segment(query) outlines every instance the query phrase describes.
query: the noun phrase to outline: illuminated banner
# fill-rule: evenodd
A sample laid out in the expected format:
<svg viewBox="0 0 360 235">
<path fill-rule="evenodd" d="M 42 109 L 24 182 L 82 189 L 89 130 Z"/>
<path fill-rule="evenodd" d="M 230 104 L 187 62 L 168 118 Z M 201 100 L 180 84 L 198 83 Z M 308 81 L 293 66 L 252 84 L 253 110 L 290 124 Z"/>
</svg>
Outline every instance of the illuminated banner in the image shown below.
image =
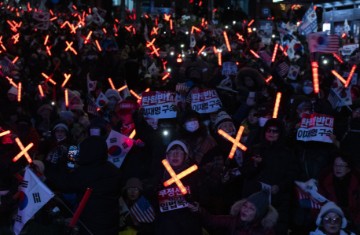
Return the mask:
<svg viewBox="0 0 360 235">
<path fill-rule="evenodd" d="M 216 91 L 212 89 L 199 89 L 191 94 L 191 106 L 193 110 L 199 113 L 210 113 L 217 112 L 222 106 L 221 100 L 219 98 Z"/>
<path fill-rule="evenodd" d="M 157 118 L 162 119 L 171 118 L 175 118 L 177 114 L 176 107 L 176 96 L 175 92 L 165 91 L 151 91 L 147 92 L 143 92 L 142 95 L 141 105 L 144 111 L 144 116 L 148 118 Z"/>
<path fill-rule="evenodd" d="M 330 116 L 322 114 L 312 113 L 314 114 L 303 114 L 300 127 L 297 132 L 297 140 L 308 142 L 306 141 L 314 141 L 321 142 L 332 143 L 332 141 L 328 135 L 333 133 L 334 118 Z"/>
</svg>

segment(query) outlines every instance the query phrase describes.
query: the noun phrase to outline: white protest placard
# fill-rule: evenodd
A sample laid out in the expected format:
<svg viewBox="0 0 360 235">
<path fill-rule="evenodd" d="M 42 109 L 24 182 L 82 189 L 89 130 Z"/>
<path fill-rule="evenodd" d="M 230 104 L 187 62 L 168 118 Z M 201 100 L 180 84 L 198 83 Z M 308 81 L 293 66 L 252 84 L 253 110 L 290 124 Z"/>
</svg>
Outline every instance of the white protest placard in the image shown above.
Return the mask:
<svg viewBox="0 0 360 235">
<path fill-rule="evenodd" d="M 160 212 L 165 212 L 179 209 L 186 208 L 188 204 L 178 187 L 168 187 L 158 192 L 158 199 Z M 189 186 L 185 186 L 187 191 L 190 193 L 190 188 Z"/>
<path fill-rule="evenodd" d="M 155 118 L 162 119 L 171 118 L 175 118 L 177 114 L 176 107 L 176 94 L 175 92 L 167 91 L 151 91 L 147 92 L 143 92 L 142 95 L 141 105 L 144 111 L 144 116 L 147 118 Z"/>
<path fill-rule="evenodd" d="M 222 106 L 221 100 L 219 98 L 217 92 L 213 89 L 197 89 L 197 90 L 191 93 L 191 104 L 192 110 L 193 110 L 199 113 L 210 113 L 217 112 Z"/>
<path fill-rule="evenodd" d="M 330 116 L 322 114 L 312 113 L 314 114 L 303 114 L 300 127 L 297 132 L 297 140 L 306 142 L 309 141 L 314 141 L 321 142 L 332 143 L 332 139 L 328 135 L 333 133 L 334 118 Z"/>
<path fill-rule="evenodd" d="M 118 168 L 120 168 L 127 154 L 131 149 L 133 145 L 133 140 L 122 134 L 113 130 L 111 130 L 106 141 L 107 142 L 108 152 L 108 161 L 112 163 Z"/>
</svg>

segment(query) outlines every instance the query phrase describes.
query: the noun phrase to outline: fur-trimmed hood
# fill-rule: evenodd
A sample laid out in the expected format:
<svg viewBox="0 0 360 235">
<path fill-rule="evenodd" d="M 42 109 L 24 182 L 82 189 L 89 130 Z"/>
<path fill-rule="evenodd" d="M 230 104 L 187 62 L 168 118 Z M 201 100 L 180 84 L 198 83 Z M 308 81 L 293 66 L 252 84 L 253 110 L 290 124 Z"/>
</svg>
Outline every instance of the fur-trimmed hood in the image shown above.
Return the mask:
<svg viewBox="0 0 360 235">
<path fill-rule="evenodd" d="M 269 229 L 273 227 L 274 227 L 277 222 L 279 216 L 277 211 L 274 207 L 270 205 L 268 211 L 264 217 L 259 220 L 261 220 L 261 224 L 265 229 Z M 242 199 L 234 203 L 231 208 L 230 213 L 230 214 L 235 216 L 239 215 L 241 206 L 246 202 L 246 199 Z"/>
</svg>

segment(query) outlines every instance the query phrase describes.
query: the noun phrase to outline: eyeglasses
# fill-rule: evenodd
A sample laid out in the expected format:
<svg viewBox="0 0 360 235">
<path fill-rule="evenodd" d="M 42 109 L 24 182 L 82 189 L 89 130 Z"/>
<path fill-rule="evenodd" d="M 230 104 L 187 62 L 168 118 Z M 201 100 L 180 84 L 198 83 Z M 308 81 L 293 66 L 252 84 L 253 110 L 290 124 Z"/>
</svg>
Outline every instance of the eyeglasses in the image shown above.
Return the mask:
<svg viewBox="0 0 360 235">
<path fill-rule="evenodd" d="M 265 131 L 268 133 L 279 133 L 279 130 L 275 128 L 269 128 Z"/>
<path fill-rule="evenodd" d="M 342 218 L 338 217 L 332 218 L 328 217 L 324 217 L 323 220 L 324 224 L 325 223 L 337 224 L 341 222 Z"/>
</svg>

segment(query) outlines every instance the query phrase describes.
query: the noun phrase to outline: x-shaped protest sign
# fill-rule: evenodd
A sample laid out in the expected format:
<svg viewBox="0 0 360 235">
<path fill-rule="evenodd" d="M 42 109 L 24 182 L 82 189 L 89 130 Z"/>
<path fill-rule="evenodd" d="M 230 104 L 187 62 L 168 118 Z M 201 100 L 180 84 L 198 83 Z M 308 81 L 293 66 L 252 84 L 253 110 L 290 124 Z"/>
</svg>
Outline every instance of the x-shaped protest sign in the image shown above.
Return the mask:
<svg viewBox="0 0 360 235">
<path fill-rule="evenodd" d="M 165 181 L 163 185 L 166 187 L 174 183 L 177 185 L 183 195 L 187 194 L 187 190 L 186 189 L 180 180 L 189 174 L 197 170 L 198 169 L 197 165 L 194 165 L 188 168 L 177 175 L 172 168 L 169 163 L 165 158 L 163 161 L 162 159 L 162 164 L 163 164 L 166 170 L 167 170 L 171 177 L 172 178 L 166 181 Z"/>
<path fill-rule="evenodd" d="M 229 141 L 233 143 L 233 145 L 231 149 L 228 157 L 231 159 L 232 159 L 234 155 L 237 148 L 239 148 L 244 151 L 248 150 L 247 149 L 247 147 L 240 143 L 240 141 L 242 134 L 244 130 L 244 126 L 240 126 L 240 127 L 235 138 L 234 138 L 227 133 L 221 129 L 217 130 L 219 131 L 217 132 Z"/>
<path fill-rule="evenodd" d="M 14 162 L 15 162 L 19 159 L 24 155 L 30 165 L 32 162 L 32 160 L 29 154 L 28 155 L 28 150 L 33 147 L 33 145 L 35 144 L 31 143 L 24 148 L 24 147 L 19 138 L 15 138 L 15 140 L 17 144 L 21 150 L 12 160 Z"/>
</svg>

